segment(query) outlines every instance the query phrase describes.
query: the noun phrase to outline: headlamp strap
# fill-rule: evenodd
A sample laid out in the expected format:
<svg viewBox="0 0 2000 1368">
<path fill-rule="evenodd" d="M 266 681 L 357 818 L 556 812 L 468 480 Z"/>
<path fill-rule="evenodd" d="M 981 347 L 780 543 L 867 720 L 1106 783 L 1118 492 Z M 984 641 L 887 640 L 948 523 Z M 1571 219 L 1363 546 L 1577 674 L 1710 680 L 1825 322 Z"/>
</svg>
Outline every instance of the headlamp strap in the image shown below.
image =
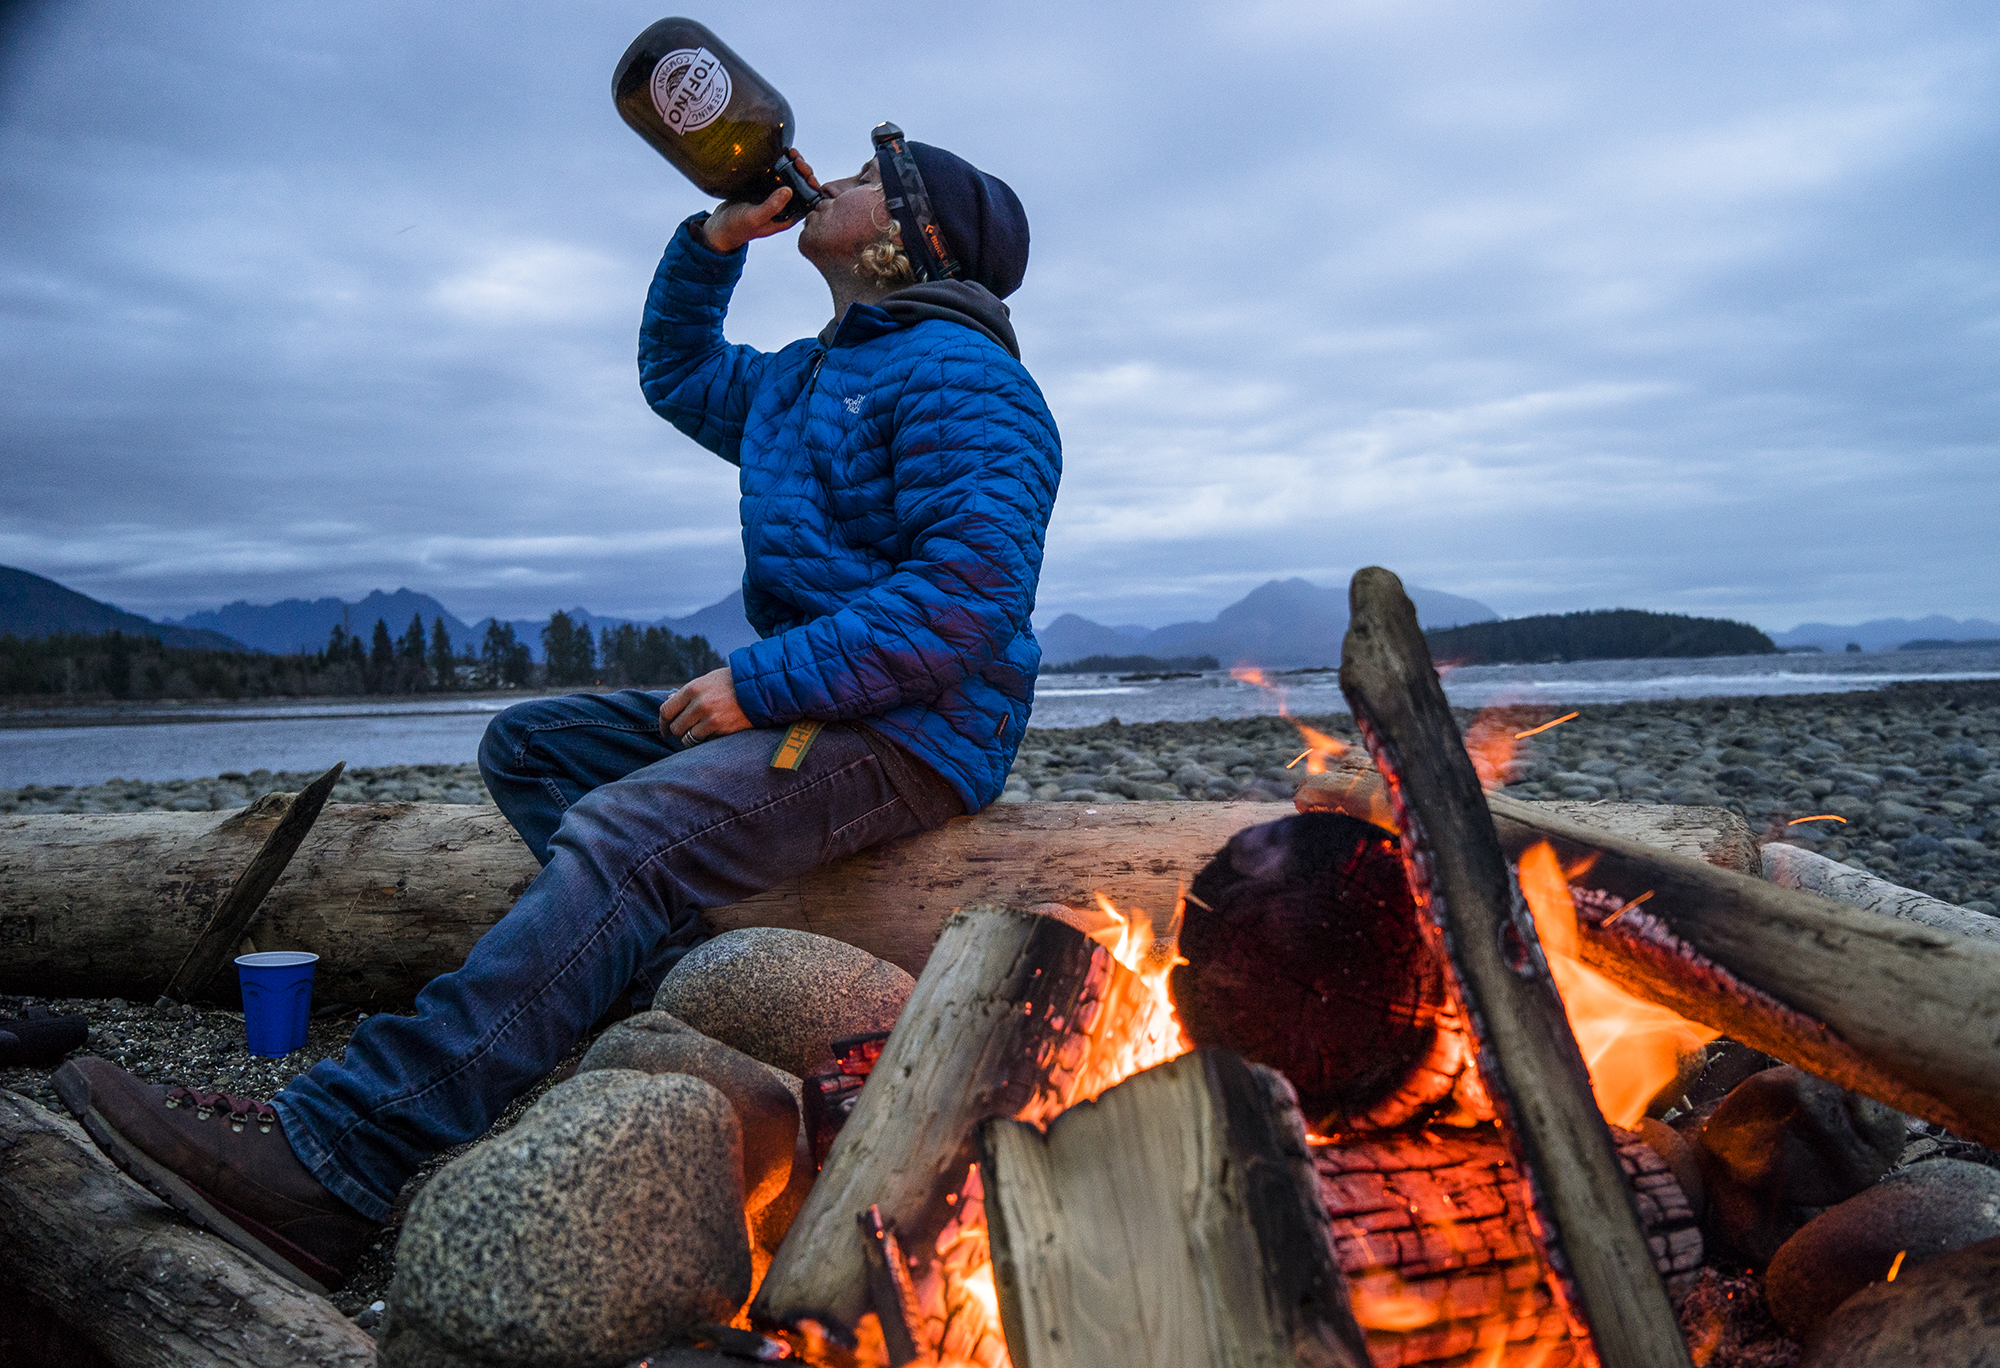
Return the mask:
<svg viewBox="0 0 2000 1368">
<path fill-rule="evenodd" d="M 911 255 L 923 280 L 956 279 L 962 270 L 951 254 L 935 218 L 923 179 L 900 127 L 887 121 L 874 129 L 871 137 L 879 158 L 886 158 L 896 177 L 899 194 L 889 195 L 884 202 L 901 226 L 906 247 L 914 241 L 919 249 Z"/>
</svg>

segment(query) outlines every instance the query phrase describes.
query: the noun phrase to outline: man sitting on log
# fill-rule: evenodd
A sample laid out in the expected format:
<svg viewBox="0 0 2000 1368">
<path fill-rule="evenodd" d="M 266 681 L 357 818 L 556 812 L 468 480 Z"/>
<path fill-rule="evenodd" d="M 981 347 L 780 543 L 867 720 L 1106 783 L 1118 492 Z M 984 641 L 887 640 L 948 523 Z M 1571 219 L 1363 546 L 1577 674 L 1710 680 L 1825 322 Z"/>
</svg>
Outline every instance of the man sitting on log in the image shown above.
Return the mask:
<svg viewBox="0 0 2000 1368">
<path fill-rule="evenodd" d="M 266 1104 L 149 1086 L 98 1058 L 71 1062 L 55 1078 L 62 1097 L 113 1161 L 183 1212 L 300 1281 L 330 1288 L 349 1274 L 408 1177 L 431 1154 L 482 1135 L 509 1102 L 550 1071 L 602 1016 L 627 1001 L 646 1007 L 665 972 L 701 938 L 697 910 L 738 901 L 822 863 L 979 809 L 998 796 L 1027 721 L 1040 651 L 1028 624 L 1061 463 L 1058 434 L 1038 388 L 1021 363 L 1004 298 L 1021 283 L 1028 253 L 1028 224 L 1011 189 L 957 157 L 881 126 L 873 158 L 854 177 L 827 184 L 797 243 L 831 288 L 835 319 L 818 335 L 769 354 L 724 343 L 722 321 L 750 241 L 778 233 L 790 190 L 689 218 L 671 238 L 647 299 L 639 347 L 642 388 L 654 410 L 741 470 L 746 612 L 764 638 L 674 693 L 583 694 L 517 705 L 490 725 L 479 756 L 489 790 L 545 869 L 459 969 L 430 983 L 411 1017 L 378 1013 L 359 1026 L 342 1059 L 321 1062 Z"/>
</svg>

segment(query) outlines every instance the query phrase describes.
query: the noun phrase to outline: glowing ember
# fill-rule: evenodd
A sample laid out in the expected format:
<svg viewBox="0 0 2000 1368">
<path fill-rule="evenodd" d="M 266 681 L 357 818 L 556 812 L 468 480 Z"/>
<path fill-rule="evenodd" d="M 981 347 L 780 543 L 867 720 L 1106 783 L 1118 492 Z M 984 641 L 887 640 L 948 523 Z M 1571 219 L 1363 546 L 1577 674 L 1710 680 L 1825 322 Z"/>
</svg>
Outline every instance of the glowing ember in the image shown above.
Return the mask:
<svg viewBox="0 0 2000 1368">
<path fill-rule="evenodd" d="M 1649 1101 L 1679 1074 L 1682 1059 L 1721 1033 L 1682 1018 L 1671 1010 L 1635 997 L 1581 961 L 1575 906 L 1566 872 L 1546 840 L 1524 851 L 1517 868 L 1522 894 L 1534 916 L 1538 936 L 1579 1048 L 1590 1071 L 1593 1092 L 1607 1122 L 1629 1128 L 1644 1118 Z M 1644 899 L 1640 897 L 1619 910 L 1621 914 Z"/>
<path fill-rule="evenodd" d="M 1567 714 L 1535 727 L 1514 733 L 1514 739 L 1519 740 L 1528 738 L 1549 730 L 1570 720 L 1577 718 L 1581 714 L 1575 710 Z"/>
<path fill-rule="evenodd" d="M 1309 774 L 1322 774 L 1328 770 L 1330 762 L 1350 749 L 1344 742 L 1299 721 L 1289 713 L 1284 688 L 1271 684 L 1263 671 L 1254 667 L 1236 666 L 1229 671 L 1233 679 L 1263 688 L 1277 695 L 1279 716 L 1292 723 L 1308 748 L 1287 766 L 1288 770 L 1304 759 Z"/>
<path fill-rule="evenodd" d="M 1786 826 L 1795 826 L 1803 823 L 1825 821 L 1832 821 L 1843 824 L 1847 824 L 1847 818 L 1834 814 L 1819 814 L 1821 815 L 1806 816 L 1793 819 L 1787 822 Z"/>
</svg>

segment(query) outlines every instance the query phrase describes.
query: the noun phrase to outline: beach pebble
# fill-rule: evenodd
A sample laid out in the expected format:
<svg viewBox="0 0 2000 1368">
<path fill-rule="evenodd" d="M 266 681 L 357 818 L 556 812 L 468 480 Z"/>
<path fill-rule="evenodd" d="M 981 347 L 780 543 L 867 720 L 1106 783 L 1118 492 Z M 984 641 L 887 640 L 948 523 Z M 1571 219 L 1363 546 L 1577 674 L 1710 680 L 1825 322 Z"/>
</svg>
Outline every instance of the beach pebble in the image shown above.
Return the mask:
<svg viewBox="0 0 2000 1368">
<path fill-rule="evenodd" d="M 832 1041 L 845 1035 L 891 1030 L 916 984 L 908 972 L 844 942 L 785 928 L 744 928 L 722 933 L 685 955 L 665 977 L 652 1006 L 761 1062 L 800 1078 L 833 1069 Z"/>
<path fill-rule="evenodd" d="M 1794 1067 L 1782 1066 L 1755 1074 L 1730 1092 L 1700 1130 L 1696 1143 L 1703 1165 L 1708 1197 L 1707 1236 L 1761 1268 L 1790 1236 L 1822 1210 L 1869 1187 L 1896 1163 L 1905 1142 L 1904 1118 L 1896 1110 Z"/>
<path fill-rule="evenodd" d="M 1893 1265 L 1902 1277 L 1939 1256 L 1984 1240 L 2000 1238 L 2000 1171 L 1959 1160 L 1939 1159 L 1894 1172 L 1874 1186 L 1822 1212 L 1786 1241 L 1772 1260 L 1766 1276 L 1766 1297 L 1775 1318 L 1795 1340 L 1806 1341 L 1848 1297 L 1885 1276 Z"/>
<path fill-rule="evenodd" d="M 1824 1323 L 1800 1362 L 1800 1368 L 2000 1368 L 2000 1239 L 1990 1239 L 1942 1256 L 1890 1282 L 1875 1283 L 1849 1297 Z"/>
<path fill-rule="evenodd" d="M 616 1023 L 601 1035 L 578 1064 L 577 1075 L 600 1070 L 633 1070 L 649 1074 L 681 1074 L 708 1082 L 730 1101 L 742 1129 L 743 1186 L 746 1205 L 754 1211 L 763 1207 L 789 1182 L 799 1125 L 796 1079 L 696 1031 L 665 1011 L 648 1011 Z"/>
<path fill-rule="evenodd" d="M 495 1365 L 547 1368 L 611 1368 L 708 1322 L 727 1322 L 750 1294 L 751 1264 L 742 1198 L 740 1126 L 726 1097 L 705 1082 L 681 1075 L 605 1070 L 580 1075 L 550 1090 L 519 1124 L 441 1169 L 416 1197 L 404 1222 L 379 1357 L 384 1368 Z"/>
</svg>

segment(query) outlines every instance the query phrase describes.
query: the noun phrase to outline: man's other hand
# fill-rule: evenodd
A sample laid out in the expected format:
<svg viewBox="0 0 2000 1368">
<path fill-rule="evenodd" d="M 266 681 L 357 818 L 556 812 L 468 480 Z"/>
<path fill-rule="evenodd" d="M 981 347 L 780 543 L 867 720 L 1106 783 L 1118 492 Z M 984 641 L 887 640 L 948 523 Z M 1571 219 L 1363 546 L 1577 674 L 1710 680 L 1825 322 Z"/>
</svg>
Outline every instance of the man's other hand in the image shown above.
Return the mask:
<svg viewBox="0 0 2000 1368">
<path fill-rule="evenodd" d="M 750 241 L 776 234 L 794 226 L 799 221 L 777 222 L 777 217 L 791 201 L 794 193 L 789 186 L 781 186 L 760 203 L 727 201 L 710 213 L 702 227 L 703 238 L 712 250 L 725 254 L 733 252 Z M 820 187 L 812 168 L 794 149 L 786 149 L 799 173 L 817 191 Z"/>
<path fill-rule="evenodd" d="M 667 698 L 660 707 L 660 726 L 662 734 L 690 744 L 748 729 L 753 725 L 737 703 L 731 671 L 725 666 L 694 679 Z"/>
</svg>

